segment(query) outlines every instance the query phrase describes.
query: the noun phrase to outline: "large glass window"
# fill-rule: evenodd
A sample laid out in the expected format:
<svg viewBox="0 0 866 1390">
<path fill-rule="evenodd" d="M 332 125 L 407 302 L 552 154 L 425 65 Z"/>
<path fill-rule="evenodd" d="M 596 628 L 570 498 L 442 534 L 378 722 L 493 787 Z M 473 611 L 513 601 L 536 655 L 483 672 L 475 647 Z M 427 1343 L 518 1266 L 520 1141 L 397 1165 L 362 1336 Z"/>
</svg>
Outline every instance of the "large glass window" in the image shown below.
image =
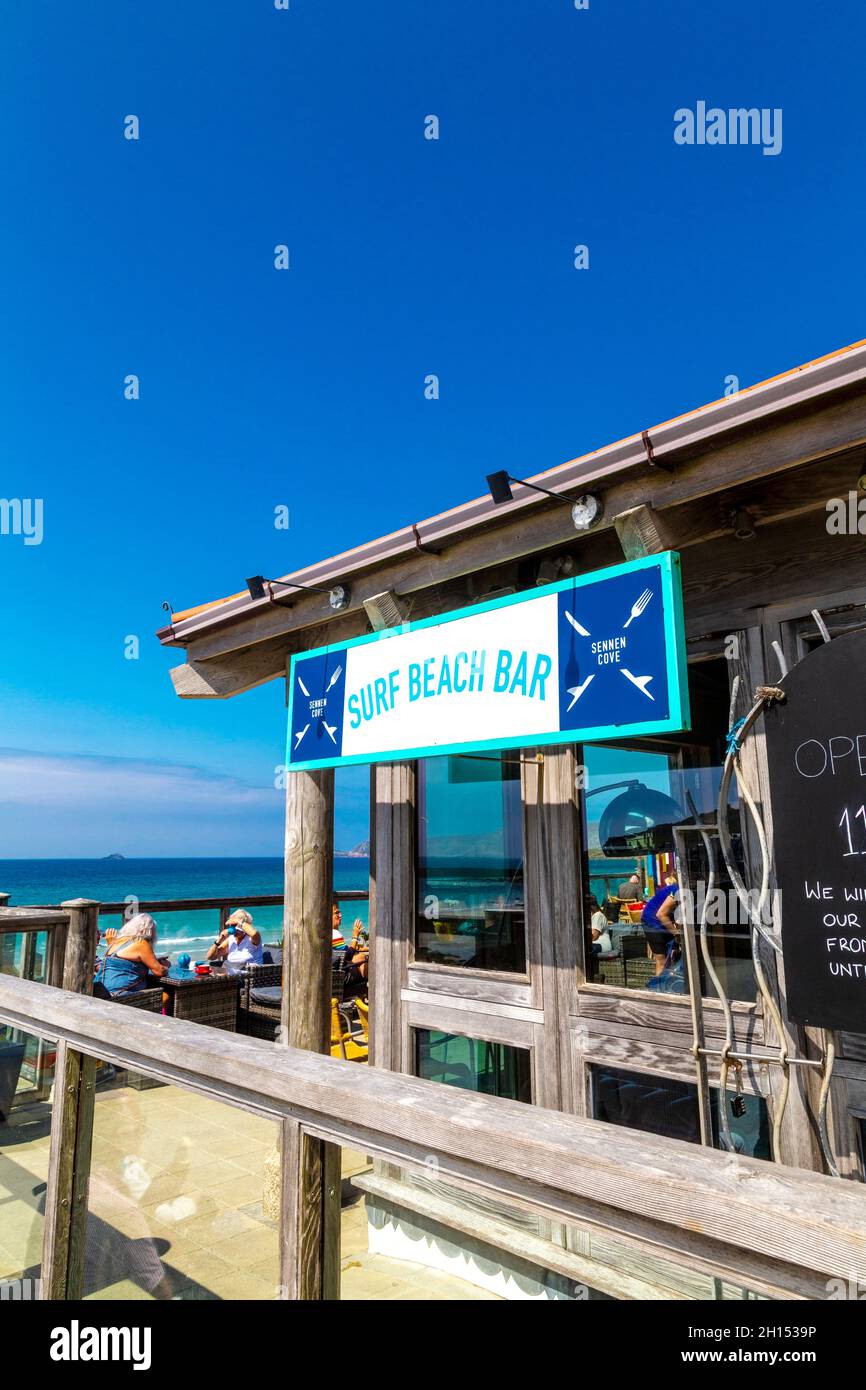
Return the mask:
<svg viewBox="0 0 866 1390">
<path fill-rule="evenodd" d="M 592 1070 L 592 1098 L 594 1119 L 694 1143 L 701 1142 L 696 1085 L 668 1078 L 659 1078 L 595 1065 Z M 749 1094 L 737 1095 L 731 1090 L 722 1098 L 718 1089 L 710 1089 L 710 1107 L 715 1147 L 722 1148 L 719 1104 L 729 1106 L 729 1121 L 735 1152 L 767 1160 L 771 1157 L 767 1108 L 762 1098 Z"/>
<path fill-rule="evenodd" d="M 415 960 L 461 967 L 523 973 L 526 969 L 522 810 L 519 753 L 444 756 L 421 761 L 418 766 L 417 897 Z"/>
<path fill-rule="evenodd" d="M 531 1073 L 530 1054 L 528 1050 L 507 1045 L 433 1030 L 416 1030 L 416 1074 L 423 1079 L 432 1080 L 473 1091 L 531 1103 Z"/>
<path fill-rule="evenodd" d="M 689 988 L 680 927 L 686 909 L 698 934 L 702 910 L 705 906 L 706 940 L 712 968 L 708 968 L 699 952 L 700 988 L 704 997 L 717 997 L 720 987 L 728 998 L 751 1001 L 756 995 L 748 914 L 738 899 L 721 854 L 717 830 L 717 806 L 728 716 L 726 662 L 713 661 L 689 669 L 693 731 L 674 740 L 644 740 L 638 745 L 585 746 L 582 754 L 583 774 L 585 923 L 588 980 L 602 984 L 682 995 Z M 726 812 L 735 862 L 747 883 L 735 781 Z M 711 887 L 710 858 L 696 824 L 705 828 L 715 863 L 715 879 Z M 673 886 L 678 907 L 671 917 Z M 763 918 L 771 921 L 767 903 Z"/>
<path fill-rule="evenodd" d="M 33 1300 L 39 1296 L 46 1187 L 50 1144 L 51 1107 L 40 1064 L 49 1054 L 49 1044 L 27 1034 L 0 1025 L 0 1300 L 10 1299 Z M 56 1044 L 50 1044 L 52 1062 Z"/>
</svg>

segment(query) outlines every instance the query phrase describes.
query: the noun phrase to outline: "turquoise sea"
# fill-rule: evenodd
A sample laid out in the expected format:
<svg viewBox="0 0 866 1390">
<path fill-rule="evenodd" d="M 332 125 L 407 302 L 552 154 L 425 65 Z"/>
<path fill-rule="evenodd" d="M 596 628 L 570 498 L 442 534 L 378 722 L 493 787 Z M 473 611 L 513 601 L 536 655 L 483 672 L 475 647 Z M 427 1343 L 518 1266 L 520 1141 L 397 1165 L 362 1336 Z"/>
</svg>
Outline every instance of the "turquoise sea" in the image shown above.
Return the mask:
<svg viewBox="0 0 866 1390">
<path fill-rule="evenodd" d="M 10 893 L 10 906 L 53 905 L 77 896 L 104 902 L 139 901 L 220 897 L 230 901 L 250 896 L 283 894 L 283 861 L 275 858 L 237 858 L 88 860 L 80 859 L 0 860 L 0 891 Z M 431 868 L 423 891 L 473 907 L 493 901 L 522 901 L 522 883 L 479 872 L 479 863 L 467 862 Z M 218 925 L 217 911 L 181 911 L 156 914 L 162 953 L 175 957 L 182 951 L 197 957 L 213 941 Z M 337 856 L 334 861 L 334 886 L 336 890 L 369 890 L 369 858 Z M 607 875 L 613 887 L 636 868 L 637 860 L 594 860 L 590 861 L 590 887 L 601 902 L 607 885 L 601 875 Z M 282 907 L 252 908 L 254 920 L 266 942 L 278 942 L 282 933 Z M 342 924 L 349 929 L 357 917 L 368 926 L 367 899 L 344 903 Z M 118 923 L 119 918 L 106 915 L 99 920 L 103 930 Z"/>
<path fill-rule="evenodd" d="M 283 861 L 277 858 L 150 859 L 99 860 L 81 859 L 0 860 L 0 891 L 10 893 L 10 906 L 53 905 L 78 896 L 108 902 L 224 897 L 234 904 L 235 898 L 283 893 Z M 196 957 L 214 938 L 218 923 L 217 911 L 184 911 L 157 914 L 161 952 L 174 957 L 183 950 Z M 369 859 L 334 857 L 334 887 L 338 890 L 369 890 Z M 282 933 L 282 907 L 252 908 L 255 925 L 262 931 L 265 941 L 278 941 Z M 350 928 L 356 917 L 368 924 L 367 899 L 344 904 L 344 926 Z M 100 917 L 101 929 L 117 924 L 118 918 Z"/>
</svg>

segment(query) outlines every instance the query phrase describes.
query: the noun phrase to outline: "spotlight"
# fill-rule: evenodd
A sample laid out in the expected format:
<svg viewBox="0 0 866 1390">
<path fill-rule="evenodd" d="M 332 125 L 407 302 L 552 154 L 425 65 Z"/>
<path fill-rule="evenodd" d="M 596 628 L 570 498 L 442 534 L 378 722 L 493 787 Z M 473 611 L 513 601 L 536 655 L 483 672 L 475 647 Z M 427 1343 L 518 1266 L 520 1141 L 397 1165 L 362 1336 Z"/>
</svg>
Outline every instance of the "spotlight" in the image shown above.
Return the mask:
<svg viewBox="0 0 866 1390">
<path fill-rule="evenodd" d="M 590 494 L 583 495 L 574 501 L 539 485 L 515 477 L 504 470 L 487 475 L 486 480 L 492 501 L 497 505 L 514 500 L 511 484 L 516 483 L 547 496 L 562 505 L 568 506 L 571 510 L 573 524 L 576 530 L 587 530 L 601 517 L 602 505 L 599 499 Z"/>
<path fill-rule="evenodd" d="M 756 534 L 752 513 L 746 508 L 735 508 L 731 514 L 730 523 L 735 537 L 743 541 L 754 539 Z"/>
<path fill-rule="evenodd" d="M 350 591 L 348 586 L 337 585 L 329 590 L 319 587 L 278 580 L 266 579 L 260 575 L 247 578 L 246 582 L 251 600 L 258 600 L 266 597 L 280 606 L 293 606 L 289 604 L 282 604 L 269 591 L 272 586 L 328 595 L 330 607 L 335 611 L 343 611 L 350 603 Z"/>
<path fill-rule="evenodd" d="M 486 479 L 492 500 L 496 505 L 514 500 L 510 484 L 511 480 L 507 471 L 502 470 L 488 475 Z"/>
<path fill-rule="evenodd" d="M 570 555 L 565 554 L 542 560 L 539 565 L 536 576 L 536 585 L 541 586 L 571 575 L 574 570 L 574 558 Z"/>
</svg>

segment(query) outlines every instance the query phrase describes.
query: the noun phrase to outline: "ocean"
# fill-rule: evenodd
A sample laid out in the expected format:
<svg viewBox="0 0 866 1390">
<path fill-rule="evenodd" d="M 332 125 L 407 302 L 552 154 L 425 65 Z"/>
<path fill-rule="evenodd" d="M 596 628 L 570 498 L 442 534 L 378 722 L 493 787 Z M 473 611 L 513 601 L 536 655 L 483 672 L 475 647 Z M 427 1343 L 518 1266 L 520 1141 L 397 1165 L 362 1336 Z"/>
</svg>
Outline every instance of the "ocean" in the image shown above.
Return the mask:
<svg viewBox="0 0 866 1390">
<path fill-rule="evenodd" d="M 143 901 L 216 897 L 227 898 L 283 893 L 283 860 L 275 858 L 238 858 L 93 860 L 89 859 L 0 860 L 0 891 L 10 893 L 10 905 L 56 904 L 79 896 L 106 902 L 120 902 L 131 898 Z M 160 952 L 175 958 L 182 951 L 198 957 L 214 939 L 218 924 L 217 911 L 180 911 L 157 915 Z M 369 890 L 369 859 L 338 856 L 334 861 L 334 887 L 338 890 Z M 252 908 L 255 924 L 267 942 L 279 941 L 282 933 L 282 907 Z M 344 928 L 350 928 L 356 917 L 368 925 L 368 901 L 364 900 L 344 904 Z M 120 918 L 100 917 L 101 929 L 117 925 Z"/>
<path fill-rule="evenodd" d="M 275 858 L 237 858 L 88 860 L 80 859 L 0 860 L 0 891 L 10 893 L 10 906 L 58 904 L 71 898 L 84 897 L 103 902 L 140 901 L 218 897 L 228 899 L 283 893 L 283 861 Z M 522 900 L 522 884 L 516 893 L 514 883 L 478 872 L 480 865 L 468 861 L 462 866 L 431 866 L 424 888 L 446 902 L 451 898 L 475 907 L 487 901 Z M 176 958 L 182 951 L 198 958 L 213 940 L 219 923 L 217 911 L 175 911 L 157 915 L 160 953 Z M 608 860 L 593 858 L 589 861 L 590 889 L 602 902 L 608 881 L 612 890 L 637 867 L 636 859 Z M 336 890 L 369 890 L 369 858 L 337 856 L 334 860 L 334 886 Z M 282 907 L 252 908 L 255 923 L 266 942 L 277 942 L 282 935 Z M 356 917 L 368 925 L 368 900 L 345 903 L 342 924 L 350 930 Z M 100 917 L 101 929 L 118 925 L 119 917 Z"/>
</svg>

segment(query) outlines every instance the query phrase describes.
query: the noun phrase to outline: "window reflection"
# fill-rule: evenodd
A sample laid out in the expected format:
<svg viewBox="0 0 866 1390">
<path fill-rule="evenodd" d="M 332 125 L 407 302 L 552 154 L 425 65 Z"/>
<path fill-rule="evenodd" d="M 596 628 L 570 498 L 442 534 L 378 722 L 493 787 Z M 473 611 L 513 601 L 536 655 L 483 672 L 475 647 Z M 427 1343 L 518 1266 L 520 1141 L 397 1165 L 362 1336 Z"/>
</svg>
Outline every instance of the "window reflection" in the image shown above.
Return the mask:
<svg viewBox="0 0 866 1390">
<path fill-rule="evenodd" d="M 444 756 L 421 761 L 418 766 L 417 899 L 415 960 L 479 969 L 518 972 L 526 971 L 523 871 L 523 836 L 519 753 Z"/>
<path fill-rule="evenodd" d="M 593 1118 L 611 1123 L 693 1143 L 700 1143 L 700 1126 L 696 1086 L 679 1080 L 653 1077 L 612 1068 L 592 1067 Z M 728 1105 L 731 1131 L 735 1152 L 756 1158 L 770 1159 L 769 1127 L 766 1103 L 761 1097 L 749 1094 L 736 1095 L 730 1090 L 722 1100 L 718 1089 L 710 1090 L 710 1110 L 715 1148 L 723 1148 L 719 1110 L 720 1103 Z"/>
<path fill-rule="evenodd" d="M 686 747 L 661 749 L 600 746 L 584 747 L 584 880 L 587 890 L 583 919 L 587 935 L 587 978 L 594 983 L 683 995 L 689 988 L 681 931 L 683 910 L 688 910 L 698 934 L 701 910 L 706 902 L 707 944 L 712 961 L 728 999 L 754 1000 L 755 994 L 748 915 L 738 899 L 723 864 L 715 827 L 721 767 L 700 760 L 704 750 Z M 700 835 L 682 827 L 695 825 L 695 815 L 708 830 L 715 858 L 717 881 L 711 892 L 708 853 Z M 738 807 L 727 808 L 734 852 L 743 873 Z M 705 998 L 718 993 L 700 958 L 701 988 Z M 608 923 L 607 934 L 598 932 L 602 914 Z M 673 853 L 679 838 L 679 860 Z"/>
<path fill-rule="evenodd" d="M 503 1044 L 432 1030 L 416 1030 L 416 1074 L 423 1079 L 431 1080 L 473 1091 L 531 1103 L 531 1071 L 529 1050 Z"/>
</svg>

